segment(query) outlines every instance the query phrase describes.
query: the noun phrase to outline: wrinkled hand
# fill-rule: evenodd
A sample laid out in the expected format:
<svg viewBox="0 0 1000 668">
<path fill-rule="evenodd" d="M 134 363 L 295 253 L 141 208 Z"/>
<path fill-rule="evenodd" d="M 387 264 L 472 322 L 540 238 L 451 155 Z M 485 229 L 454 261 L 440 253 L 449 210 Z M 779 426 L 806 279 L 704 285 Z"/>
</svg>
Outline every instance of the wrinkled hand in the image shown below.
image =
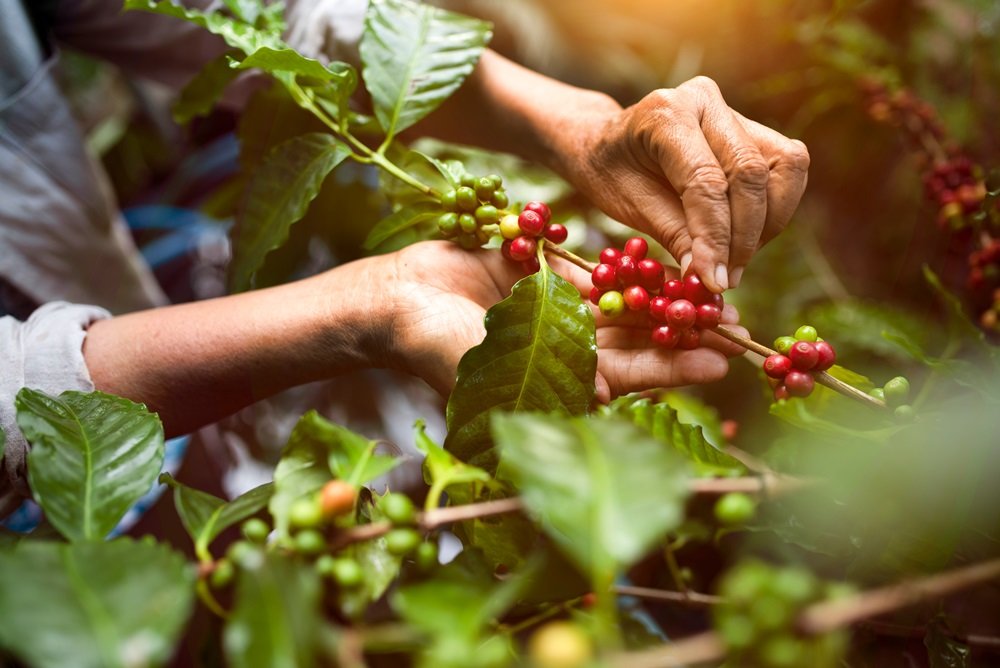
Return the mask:
<svg viewBox="0 0 1000 668">
<path fill-rule="evenodd" d="M 449 242 L 423 242 L 382 258 L 391 265 L 384 280 L 392 288 L 384 306 L 391 311 L 389 353 L 392 365 L 421 377 L 443 394 L 449 393 L 454 385 L 459 360 L 468 349 L 482 342 L 485 335 L 483 320 L 486 310 L 509 295 L 512 285 L 523 276 L 520 268 L 504 260 L 498 251 L 466 251 Z M 649 340 L 649 327 L 633 315 L 610 321 L 597 313 L 598 368 L 597 383 L 599 400 L 606 401 L 615 396 L 633 391 L 658 387 L 710 382 L 722 378 L 728 370 L 727 356 L 742 354 L 742 349 L 713 334 L 705 334 L 707 347 L 689 351 L 653 349 Z M 590 278 L 586 271 L 551 257 L 550 265 L 585 294 L 589 294 Z M 737 322 L 736 310 L 727 305 L 723 320 L 728 323 Z"/>
<path fill-rule="evenodd" d="M 756 250 L 779 233 L 788 223 L 806 187 L 809 158 L 805 145 L 740 115 L 726 104 L 716 83 L 705 77 L 697 77 L 673 89 L 656 90 L 631 107 L 616 110 L 616 105 L 582 112 L 565 131 L 566 139 L 560 143 L 561 171 L 610 216 L 654 237 L 668 249 L 686 273 L 689 265 L 714 292 L 738 285 L 744 269 Z"/>
</svg>

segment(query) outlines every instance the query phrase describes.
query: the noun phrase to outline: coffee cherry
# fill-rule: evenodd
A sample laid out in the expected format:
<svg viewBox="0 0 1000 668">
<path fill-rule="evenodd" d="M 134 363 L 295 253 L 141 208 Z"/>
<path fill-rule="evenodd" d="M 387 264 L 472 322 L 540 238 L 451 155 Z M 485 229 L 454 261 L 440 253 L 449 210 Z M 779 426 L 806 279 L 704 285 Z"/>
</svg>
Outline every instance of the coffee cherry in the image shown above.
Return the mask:
<svg viewBox="0 0 1000 668">
<path fill-rule="evenodd" d="M 544 227 L 543 232 L 544 237 L 551 243 L 558 244 L 565 242 L 568 236 L 568 230 L 564 225 L 557 223 L 550 223 Z"/>
<path fill-rule="evenodd" d="M 590 663 L 593 656 L 593 648 L 589 637 L 574 623 L 567 621 L 554 621 L 546 624 L 533 634 L 528 643 L 528 652 L 532 665 L 538 668 L 582 668 Z"/>
<path fill-rule="evenodd" d="M 836 353 L 832 346 L 827 341 L 819 341 L 813 344 L 818 354 L 818 360 L 813 370 L 818 372 L 827 370 L 833 366 L 836 360 Z"/>
<path fill-rule="evenodd" d="M 441 201 L 442 207 L 448 211 L 457 211 L 457 194 L 455 190 L 450 190 L 442 194 Z"/>
<path fill-rule="evenodd" d="M 610 290 L 602 295 L 599 301 L 599 307 L 602 314 L 607 317 L 614 318 L 621 316 L 625 309 L 625 301 L 622 293 L 615 290 Z"/>
<path fill-rule="evenodd" d="M 497 189 L 501 188 L 503 181 L 502 176 L 498 174 L 492 173 L 494 174 L 490 174 L 486 177 L 492 182 L 494 188 Z"/>
<path fill-rule="evenodd" d="M 485 225 L 497 223 L 499 219 L 498 211 L 497 208 L 490 204 L 485 204 L 478 207 L 475 212 L 475 219 L 481 224 Z"/>
<path fill-rule="evenodd" d="M 385 536 L 386 544 L 386 549 L 392 554 L 398 556 L 404 555 L 414 550 L 421 541 L 420 535 L 416 530 L 409 528 L 399 528 L 390 530 Z"/>
<path fill-rule="evenodd" d="M 600 256 L 600 263 L 615 266 L 618 260 L 623 254 L 620 250 L 612 247 L 608 247 L 601 251 Z"/>
<path fill-rule="evenodd" d="M 226 587 L 233 579 L 235 575 L 235 568 L 232 562 L 226 559 L 222 559 L 216 562 L 215 566 L 210 575 L 210 582 L 213 588 L 218 589 Z"/>
<path fill-rule="evenodd" d="M 249 565 L 250 561 L 262 553 L 258 548 L 249 542 L 240 540 L 231 544 L 227 550 L 226 555 L 226 559 L 233 563 L 242 567 Z"/>
<path fill-rule="evenodd" d="M 694 325 L 697 315 L 697 311 L 694 305 L 689 301 L 685 299 L 680 299 L 670 303 L 666 310 L 667 323 L 678 330 L 685 330 L 690 328 Z"/>
<path fill-rule="evenodd" d="M 795 331 L 794 337 L 799 341 L 815 342 L 818 338 L 818 333 L 815 327 L 808 325 L 802 325 Z"/>
<path fill-rule="evenodd" d="M 522 270 L 527 274 L 532 274 L 538 272 L 540 269 L 540 262 L 536 256 L 532 256 L 532 257 L 528 259 L 521 262 Z"/>
<path fill-rule="evenodd" d="M 478 179 L 475 185 L 475 192 L 478 198 L 482 201 L 489 201 L 493 195 L 496 188 L 492 180 L 488 177 L 483 177 Z"/>
<path fill-rule="evenodd" d="M 638 285 L 640 277 L 637 260 L 629 255 L 624 255 L 620 257 L 615 266 L 617 278 L 620 285 L 624 287 L 632 285 Z"/>
<path fill-rule="evenodd" d="M 812 375 L 803 371 L 793 369 L 784 377 L 784 385 L 791 396 L 800 397 L 804 397 L 809 395 L 813 391 L 815 382 Z"/>
<path fill-rule="evenodd" d="M 868 394 L 873 397 L 881 401 L 885 402 L 885 394 L 883 388 L 874 388 L 869 390 Z"/>
<path fill-rule="evenodd" d="M 517 215 L 511 214 L 506 214 L 500 221 L 500 230 L 501 234 L 504 239 L 511 240 L 521 235 L 521 230 L 519 224 L 519 219 Z"/>
<path fill-rule="evenodd" d="M 474 188 L 477 181 L 478 181 L 477 177 L 470 174 L 466 174 L 461 177 L 460 182 L 461 186 L 470 188 Z"/>
<path fill-rule="evenodd" d="M 792 369 L 792 362 L 787 356 L 779 354 L 769 356 L 764 362 L 763 368 L 767 376 L 776 379 L 784 378 L 788 372 Z"/>
<path fill-rule="evenodd" d="M 438 549 L 437 545 L 431 542 L 423 542 L 418 547 L 414 556 L 415 561 L 417 565 L 421 570 L 426 571 L 439 564 L 438 553 Z"/>
<path fill-rule="evenodd" d="M 263 544 L 267 539 L 270 532 L 270 528 L 266 522 L 258 518 L 251 518 L 242 523 L 241 530 L 243 535 L 248 541 L 258 544 Z"/>
<path fill-rule="evenodd" d="M 628 240 L 624 247 L 624 253 L 634 258 L 638 261 L 644 259 L 648 252 L 648 244 L 644 238 L 640 237 L 633 237 Z"/>
<path fill-rule="evenodd" d="M 475 234 L 477 239 L 481 245 L 487 243 L 495 236 L 499 234 L 499 224 L 487 224 L 480 227 Z"/>
<path fill-rule="evenodd" d="M 537 237 L 542 233 L 545 223 L 541 215 L 537 212 L 525 209 L 519 214 L 519 225 L 524 234 L 533 237 Z"/>
<path fill-rule="evenodd" d="M 652 342 L 658 346 L 663 348 L 670 349 L 677 347 L 681 337 L 681 332 L 667 325 L 656 326 L 652 331 L 651 336 Z"/>
<path fill-rule="evenodd" d="M 778 384 L 773 391 L 774 401 L 780 401 L 789 399 L 791 395 L 787 388 L 784 384 Z"/>
<path fill-rule="evenodd" d="M 684 298 L 684 282 L 677 279 L 672 279 L 665 282 L 662 289 L 661 294 L 665 297 L 671 300 L 675 300 Z"/>
<path fill-rule="evenodd" d="M 517 261 L 524 261 L 535 256 L 537 245 L 535 239 L 527 236 L 520 236 L 511 241 L 511 245 L 509 251 L 511 258 Z"/>
<path fill-rule="evenodd" d="M 683 297 L 696 305 L 712 301 L 712 294 L 696 274 L 689 274 L 684 279 L 684 284 Z"/>
<path fill-rule="evenodd" d="M 534 201 L 532 201 L 525 204 L 522 211 L 531 211 L 538 214 L 541 218 L 544 224 L 549 223 L 551 219 L 551 210 L 545 203 Z"/>
<path fill-rule="evenodd" d="M 468 234 L 463 232 L 457 237 L 457 241 L 460 247 L 466 250 L 472 250 L 477 248 L 482 244 L 475 233 Z"/>
<path fill-rule="evenodd" d="M 650 301 L 649 293 L 644 288 L 639 285 L 633 285 L 624 289 L 623 294 L 624 301 L 630 310 L 637 311 L 644 310 L 648 308 Z"/>
<path fill-rule="evenodd" d="M 705 303 L 697 306 L 697 310 L 696 325 L 703 329 L 711 329 L 717 326 L 721 321 L 721 309 L 713 303 Z"/>
<path fill-rule="evenodd" d="M 499 209 L 505 209 L 509 204 L 509 196 L 502 190 L 496 190 L 489 201 Z"/>
<path fill-rule="evenodd" d="M 897 376 L 888 381 L 883 387 L 886 403 L 893 407 L 901 405 L 907 400 L 910 390 L 910 385 L 907 379 L 902 376 Z"/>
<path fill-rule="evenodd" d="M 604 293 L 604 291 L 596 287 L 592 287 L 590 293 L 589 299 L 591 303 L 597 306 L 601 297 Z"/>
<path fill-rule="evenodd" d="M 701 342 L 701 333 L 697 328 L 692 328 L 683 331 L 680 336 L 680 339 L 677 347 L 684 350 L 692 350 L 698 348 Z"/>
<path fill-rule="evenodd" d="M 654 319 L 660 322 L 667 322 L 666 310 L 670 303 L 670 300 L 660 296 L 650 298 L 649 310 L 650 316 Z"/>
<path fill-rule="evenodd" d="M 314 529 L 307 529 L 297 533 L 294 538 L 295 550 L 301 554 L 310 555 L 315 555 L 321 553 L 326 547 L 326 542 L 323 534 Z"/>
<path fill-rule="evenodd" d="M 905 404 L 897 406 L 894 410 L 894 416 L 901 422 L 911 422 L 915 420 L 916 414 L 912 406 Z"/>
<path fill-rule="evenodd" d="M 618 287 L 618 283 L 615 266 L 607 264 L 600 264 L 592 271 L 592 282 L 594 286 L 603 290 L 610 290 Z"/>
<path fill-rule="evenodd" d="M 640 277 L 639 283 L 649 291 L 656 291 L 660 290 L 664 281 L 664 269 L 662 264 L 654 259 L 646 258 L 638 261 L 638 269 Z"/>
<path fill-rule="evenodd" d="M 357 489 L 348 482 L 341 480 L 331 480 L 324 485 L 320 492 L 320 505 L 323 516 L 329 518 L 347 514 L 352 511 L 357 494 Z"/>
<path fill-rule="evenodd" d="M 440 233 L 443 238 L 452 238 L 459 232 L 458 221 L 458 214 L 452 212 L 443 214 L 438 218 L 438 228 Z"/>
<path fill-rule="evenodd" d="M 478 202 L 475 191 L 470 187 L 462 186 L 456 190 L 456 201 L 458 209 L 465 211 L 472 211 L 478 206 Z"/>
<path fill-rule="evenodd" d="M 753 518 L 756 510 L 756 502 L 749 496 L 742 493 L 729 493 L 722 496 L 716 503 L 714 507 L 714 514 L 717 520 L 723 524 L 732 525 L 743 524 Z"/>
<path fill-rule="evenodd" d="M 774 343 L 774 347 L 779 353 L 787 355 L 792 347 L 796 342 L 795 337 L 789 336 L 783 336 L 777 338 Z"/>
<path fill-rule="evenodd" d="M 799 340 L 791 348 L 788 355 L 794 367 L 803 371 L 809 370 L 814 368 L 819 360 L 819 354 L 814 345 L 810 342 Z"/>
<path fill-rule="evenodd" d="M 329 566 L 329 574 L 338 585 L 345 589 L 352 589 L 361 585 L 364 580 L 364 571 L 355 559 L 343 557 L 341 558 L 335 558 Z"/>
<path fill-rule="evenodd" d="M 510 251 L 512 243 L 512 240 L 505 240 L 501 245 L 501 253 L 504 258 L 512 262 L 516 262 L 516 260 L 511 256 Z"/>
<path fill-rule="evenodd" d="M 319 526 L 323 520 L 322 510 L 317 498 L 313 496 L 302 498 L 295 500 L 289 510 L 289 522 L 293 527 L 302 528 L 313 528 Z"/>
<path fill-rule="evenodd" d="M 478 230 L 478 225 L 474 215 L 467 213 L 462 213 L 458 219 L 458 224 L 461 231 L 467 234 L 473 234 Z"/>
<path fill-rule="evenodd" d="M 395 524 L 410 524 L 415 520 L 416 512 L 413 502 L 406 495 L 397 493 L 389 493 L 379 501 L 379 506 L 389 521 Z"/>
</svg>

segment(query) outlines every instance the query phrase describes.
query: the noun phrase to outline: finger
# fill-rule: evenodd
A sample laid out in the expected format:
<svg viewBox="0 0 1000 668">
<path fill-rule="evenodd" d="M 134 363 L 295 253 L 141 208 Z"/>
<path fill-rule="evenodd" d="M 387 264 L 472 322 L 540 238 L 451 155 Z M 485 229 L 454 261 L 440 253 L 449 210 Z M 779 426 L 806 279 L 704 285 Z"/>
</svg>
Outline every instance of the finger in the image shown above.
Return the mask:
<svg viewBox="0 0 1000 668">
<path fill-rule="evenodd" d="M 756 250 L 765 223 L 767 204 L 768 165 L 754 138 L 747 132 L 735 113 L 726 103 L 718 87 L 711 79 L 700 77 L 683 85 L 689 86 L 701 97 L 703 113 L 701 126 L 728 179 L 731 220 L 731 236 L 727 266 L 730 287 L 736 287 L 744 268 Z"/>
<path fill-rule="evenodd" d="M 770 174 L 767 185 L 767 213 L 763 230 L 758 245 L 765 244 L 776 236 L 787 226 L 799 203 L 807 185 L 810 158 L 807 147 L 800 141 L 788 138 L 774 130 L 737 114 L 741 123 L 760 148 L 768 164 Z"/>
<path fill-rule="evenodd" d="M 602 350 L 599 354 L 598 369 L 607 382 L 611 397 L 634 391 L 662 387 L 673 387 L 681 385 L 712 382 L 723 378 L 728 370 L 728 362 L 725 356 L 717 351 L 704 348 L 687 351 L 667 351 L 656 349 L 637 351 Z"/>
</svg>

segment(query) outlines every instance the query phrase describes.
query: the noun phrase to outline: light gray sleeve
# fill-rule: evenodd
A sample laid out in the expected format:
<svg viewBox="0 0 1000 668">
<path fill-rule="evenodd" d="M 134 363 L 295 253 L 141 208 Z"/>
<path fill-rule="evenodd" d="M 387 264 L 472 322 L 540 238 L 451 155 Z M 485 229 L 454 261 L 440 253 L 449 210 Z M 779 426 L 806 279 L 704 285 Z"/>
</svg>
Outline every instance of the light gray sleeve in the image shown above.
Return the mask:
<svg viewBox="0 0 1000 668">
<path fill-rule="evenodd" d="M 285 4 L 287 24 L 286 41 L 297 50 L 327 62 L 339 60 L 361 67 L 358 47 L 363 30 L 368 0 L 293 0 Z"/>
<path fill-rule="evenodd" d="M 0 517 L 7 515 L 30 493 L 27 484 L 26 458 L 28 446 L 16 423 L 14 401 L 17 393 L 23 386 L 55 395 L 67 390 L 93 391 L 94 386 L 84 361 L 82 350 L 87 328 L 95 321 L 111 317 L 107 311 L 99 307 L 53 302 L 39 308 L 25 321 L 21 322 L 9 316 L 0 318 L 0 423 L 6 435 L 6 446 L 0 474 Z"/>
</svg>

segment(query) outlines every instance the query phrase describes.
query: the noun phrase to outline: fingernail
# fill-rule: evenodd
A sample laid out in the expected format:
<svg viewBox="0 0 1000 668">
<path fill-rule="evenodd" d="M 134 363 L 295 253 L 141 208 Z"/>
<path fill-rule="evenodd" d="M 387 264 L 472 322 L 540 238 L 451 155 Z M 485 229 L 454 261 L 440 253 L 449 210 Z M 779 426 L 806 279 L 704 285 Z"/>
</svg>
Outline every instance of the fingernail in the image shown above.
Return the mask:
<svg viewBox="0 0 1000 668">
<path fill-rule="evenodd" d="M 681 257 L 680 266 L 681 277 L 686 276 L 688 269 L 692 261 L 692 253 L 688 252 Z"/>
<path fill-rule="evenodd" d="M 744 271 L 745 267 L 737 267 L 730 272 L 729 277 L 729 282 L 730 286 L 734 288 L 739 287 Z"/>
<path fill-rule="evenodd" d="M 728 272 L 726 266 L 722 264 L 717 264 L 715 271 L 715 281 L 723 291 L 729 288 L 728 277 Z"/>
</svg>

